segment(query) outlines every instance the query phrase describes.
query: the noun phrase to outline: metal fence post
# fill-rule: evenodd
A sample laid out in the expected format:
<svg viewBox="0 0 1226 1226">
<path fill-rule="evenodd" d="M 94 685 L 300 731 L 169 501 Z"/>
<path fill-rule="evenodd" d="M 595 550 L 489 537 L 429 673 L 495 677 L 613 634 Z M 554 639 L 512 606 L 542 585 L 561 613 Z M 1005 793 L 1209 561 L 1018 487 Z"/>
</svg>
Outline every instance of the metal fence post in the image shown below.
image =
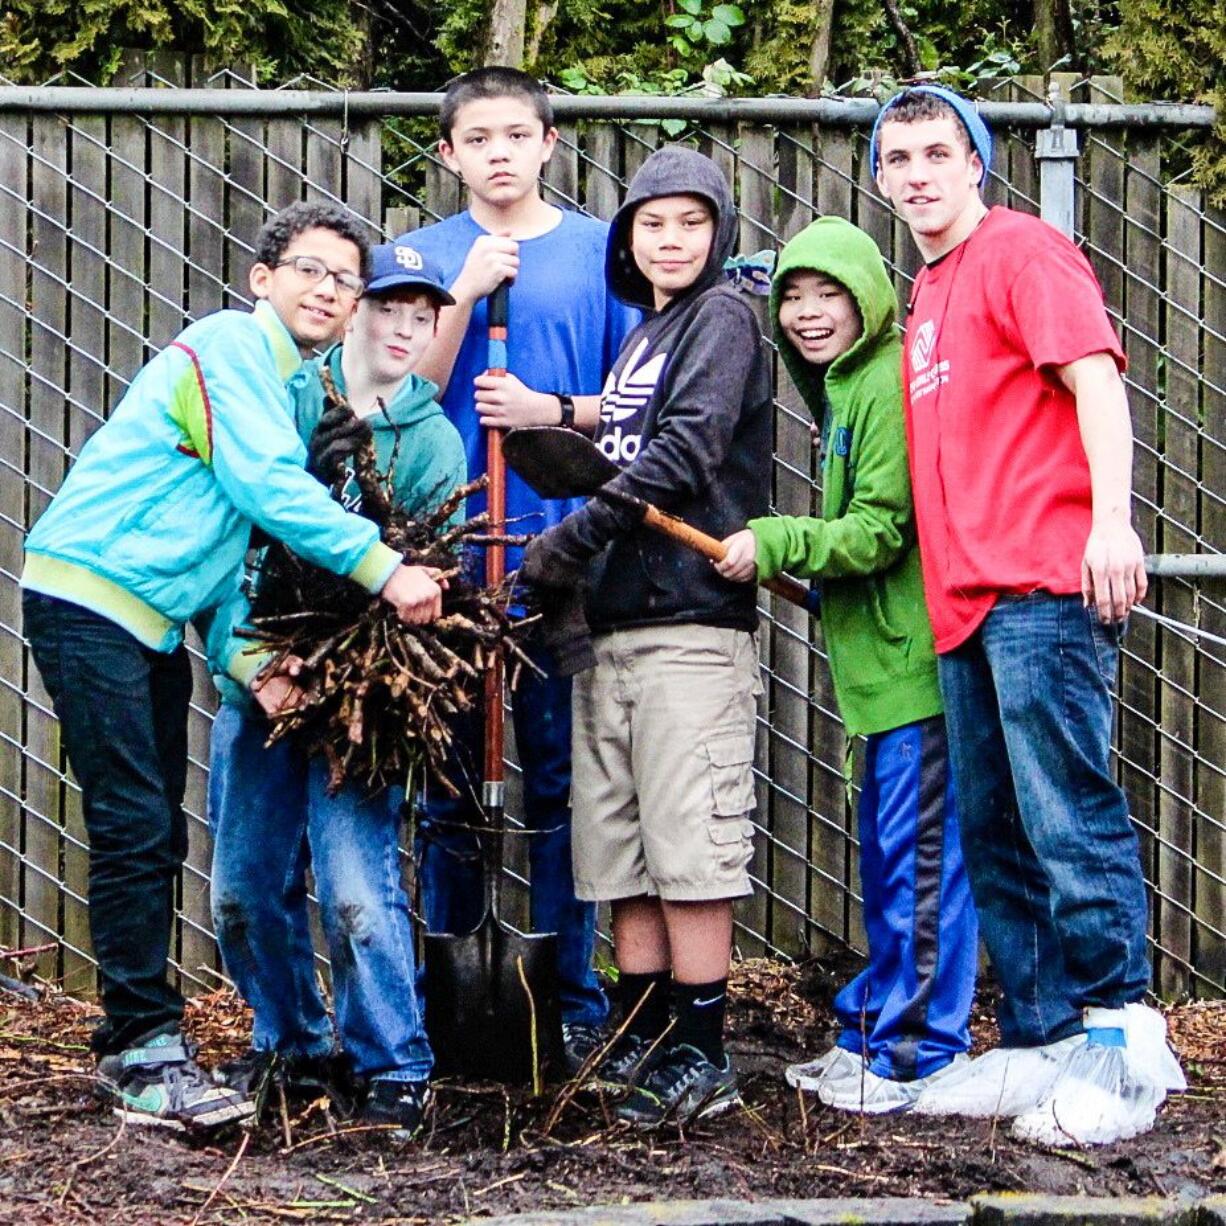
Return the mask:
<svg viewBox="0 0 1226 1226">
<path fill-rule="evenodd" d="M 1078 138 L 1074 130 L 1065 126 L 1065 103 L 1058 83 L 1053 82 L 1050 86 L 1051 127 L 1037 131 L 1035 156 L 1040 163 L 1040 205 L 1042 218 L 1072 239 L 1074 235 L 1075 203 L 1075 164 L 1079 154 Z"/>
</svg>

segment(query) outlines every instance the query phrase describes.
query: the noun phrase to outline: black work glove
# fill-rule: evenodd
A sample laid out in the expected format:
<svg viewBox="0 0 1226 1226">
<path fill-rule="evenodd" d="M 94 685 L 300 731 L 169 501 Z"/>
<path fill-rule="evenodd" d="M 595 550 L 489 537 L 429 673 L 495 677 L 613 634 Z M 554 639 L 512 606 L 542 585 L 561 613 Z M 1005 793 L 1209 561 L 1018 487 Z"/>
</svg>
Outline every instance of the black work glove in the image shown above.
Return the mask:
<svg viewBox="0 0 1226 1226">
<path fill-rule="evenodd" d="M 538 535 L 525 546 L 519 571 L 520 580 L 540 590 L 573 588 L 579 585 L 585 577 L 588 558 L 576 545 L 568 528 L 569 523 L 565 522 Z"/>
<path fill-rule="evenodd" d="M 567 588 L 540 589 L 540 640 L 553 657 L 554 664 L 553 673 L 561 678 L 571 677 L 594 666 L 596 661 L 592 646 L 591 632 L 585 614 L 587 583 L 580 582 Z"/>
<path fill-rule="evenodd" d="M 360 418 L 345 405 L 332 405 L 325 410 L 312 433 L 308 445 L 308 467 L 311 472 L 329 485 L 340 476 L 344 463 L 372 438 L 372 428 L 367 420 Z"/>
</svg>

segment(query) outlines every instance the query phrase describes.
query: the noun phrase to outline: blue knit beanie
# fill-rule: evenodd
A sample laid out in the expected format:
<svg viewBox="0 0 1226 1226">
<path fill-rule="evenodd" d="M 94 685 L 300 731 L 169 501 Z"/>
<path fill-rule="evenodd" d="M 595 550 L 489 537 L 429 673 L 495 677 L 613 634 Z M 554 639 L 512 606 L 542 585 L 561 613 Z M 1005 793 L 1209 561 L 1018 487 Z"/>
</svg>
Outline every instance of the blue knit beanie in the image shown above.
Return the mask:
<svg viewBox="0 0 1226 1226">
<path fill-rule="evenodd" d="M 982 186 L 990 170 L 992 154 L 992 136 L 974 104 L 968 99 L 945 87 L 933 85 L 919 85 L 909 87 L 893 97 L 880 109 L 874 124 L 870 140 L 870 169 L 874 180 L 877 175 L 879 162 L 878 147 L 878 135 L 881 124 L 891 109 L 910 94 L 919 93 L 931 94 L 945 102 L 954 110 L 968 133 L 972 146 L 983 164 L 984 174 L 980 182 Z"/>
</svg>

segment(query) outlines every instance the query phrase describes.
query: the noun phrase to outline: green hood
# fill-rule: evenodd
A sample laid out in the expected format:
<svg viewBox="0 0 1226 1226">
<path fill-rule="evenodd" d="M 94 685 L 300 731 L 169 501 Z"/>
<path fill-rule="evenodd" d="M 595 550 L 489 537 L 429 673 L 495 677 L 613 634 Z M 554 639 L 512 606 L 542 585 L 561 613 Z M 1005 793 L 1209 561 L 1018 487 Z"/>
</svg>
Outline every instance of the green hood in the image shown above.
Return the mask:
<svg viewBox="0 0 1226 1226">
<path fill-rule="evenodd" d="M 882 344 L 894 340 L 897 305 L 896 293 L 876 244 L 866 233 L 842 218 L 826 216 L 814 221 L 785 245 L 779 256 L 771 289 L 771 317 L 781 357 L 795 385 L 810 406 L 820 405 L 823 379 L 835 381 L 851 373 Z M 778 323 L 780 301 L 785 275 L 794 270 L 815 271 L 835 279 L 852 293 L 863 323 L 863 333 L 850 349 L 824 368 L 808 363 L 784 337 Z"/>
</svg>

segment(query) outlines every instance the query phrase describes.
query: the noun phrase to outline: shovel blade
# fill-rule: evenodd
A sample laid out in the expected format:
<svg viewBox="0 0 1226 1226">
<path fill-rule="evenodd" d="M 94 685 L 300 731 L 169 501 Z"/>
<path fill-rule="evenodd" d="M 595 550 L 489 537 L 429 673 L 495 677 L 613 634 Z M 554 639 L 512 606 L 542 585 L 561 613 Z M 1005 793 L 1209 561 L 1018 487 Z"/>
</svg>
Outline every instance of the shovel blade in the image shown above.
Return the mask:
<svg viewBox="0 0 1226 1226">
<path fill-rule="evenodd" d="M 425 981 L 426 1027 L 435 1056 L 437 1076 L 456 1075 L 519 1084 L 532 1082 L 535 1057 L 542 1078 L 561 1066 L 562 1043 L 560 1006 L 557 983 L 557 942 L 555 934 L 518 934 L 489 913 L 474 932 L 460 936 L 429 934 L 425 936 Z"/>
<path fill-rule="evenodd" d="M 616 465 L 588 438 L 572 430 L 554 426 L 517 428 L 509 431 L 503 439 L 503 455 L 507 464 L 540 496 L 546 498 L 590 497 L 619 472 Z"/>
</svg>

